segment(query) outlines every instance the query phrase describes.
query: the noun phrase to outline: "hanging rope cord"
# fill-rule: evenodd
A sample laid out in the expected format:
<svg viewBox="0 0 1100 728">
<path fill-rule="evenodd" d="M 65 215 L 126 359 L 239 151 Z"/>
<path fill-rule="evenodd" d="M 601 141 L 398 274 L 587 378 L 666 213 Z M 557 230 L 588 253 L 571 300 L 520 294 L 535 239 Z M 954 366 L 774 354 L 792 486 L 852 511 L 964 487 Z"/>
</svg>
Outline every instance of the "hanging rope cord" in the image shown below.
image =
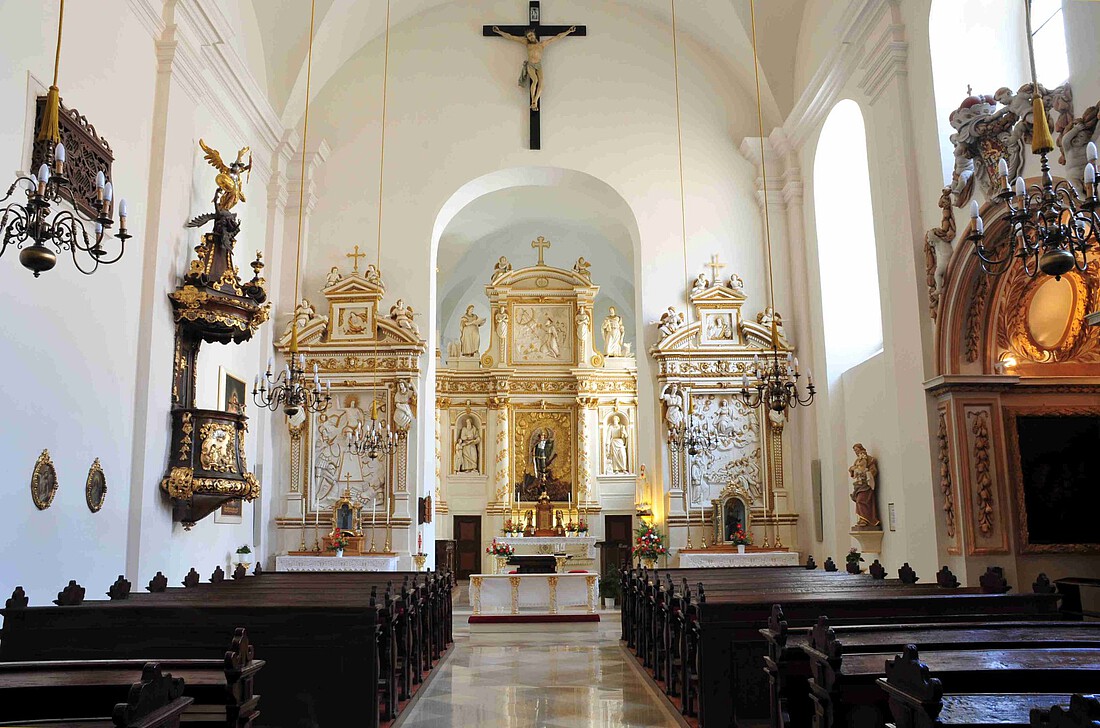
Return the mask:
<svg viewBox="0 0 1100 728">
<path fill-rule="evenodd" d="M 312 60 L 316 0 L 311 0 L 311 10 L 309 34 L 307 57 L 307 72 L 301 152 L 301 170 L 298 212 L 295 275 L 295 283 L 293 305 L 297 306 L 299 297 L 302 234 L 304 207 L 304 198 L 307 143 L 308 139 Z M 296 338 L 297 326 L 295 322 L 294 327 L 294 344 L 297 344 Z"/>
<path fill-rule="evenodd" d="M 772 246 L 770 230 L 768 182 L 765 157 L 765 145 L 760 74 L 758 54 L 756 21 L 754 0 L 750 0 L 750 15 L 756 94 L 763 197 L 767 267 L 769 298 L 769 304 L 772 310 L 772 338 L 773 348 L 778 348 L 777 324 L 775 320 L 775 293 L 773 271 Z"/>
<path fill-rule="evenodd" d="M 52 84 L 49 89 L 45 108 L 36 139 L 40 141 L 47 140 L 56 145 L 60 140 L 59 126 L 60 104 L 58 81 L 65 4 L 65 0 L 59 0 L 59 13 Z"/>
<path fill-rule="evenodd" d="M 682 247 L 685 286 L 690 283 L 690 277 L 688 271 L 686 230 L 686 212 L 683 155 L 682 131 L 678 63 L 677 30 L 675 0 L 671 0 L 672 22 L 672 36 L 673 46 L 675 102 L 677 125 L 678 169 L 681 209 Z M 690 302 L 687 307 L 689 318 L 691 311 Z"/>
</svg>

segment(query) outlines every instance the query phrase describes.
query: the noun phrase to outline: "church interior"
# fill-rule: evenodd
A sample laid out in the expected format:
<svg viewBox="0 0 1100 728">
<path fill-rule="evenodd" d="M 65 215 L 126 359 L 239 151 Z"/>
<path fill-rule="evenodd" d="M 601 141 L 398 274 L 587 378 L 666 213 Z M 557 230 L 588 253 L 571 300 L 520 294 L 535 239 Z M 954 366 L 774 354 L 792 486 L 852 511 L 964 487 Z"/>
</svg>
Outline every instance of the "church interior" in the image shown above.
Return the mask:
<svg viewBox="0 0 1100 728">
<path fill-rule="evenodd" d="M 726 726 L 1097 725 L 1100 666 L 1100 489 L 1100 201 L 1097 184 L 1100 2 L 1065 0 L 0 0 L 0 170 L 0 302 L 5 310 L 0 465 L 8 474 L 1 517 L 0 725 L 122 725 L 330 726 L 353 718 L 371 726 Z"/>
</svg>

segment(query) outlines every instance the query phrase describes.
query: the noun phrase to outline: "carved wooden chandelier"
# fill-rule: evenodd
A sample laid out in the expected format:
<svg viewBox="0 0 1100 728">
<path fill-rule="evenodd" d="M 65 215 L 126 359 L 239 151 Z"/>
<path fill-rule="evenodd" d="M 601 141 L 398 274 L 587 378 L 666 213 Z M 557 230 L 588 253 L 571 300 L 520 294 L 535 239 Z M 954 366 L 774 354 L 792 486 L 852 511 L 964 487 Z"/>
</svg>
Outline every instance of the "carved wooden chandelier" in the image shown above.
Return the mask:
<svg viewBox="0 0 1100 728">
<path fill-rule="evenodd" d="M 1007 244 L 989 247 L 985 243 L 985 227 L 977 201 L 971 201 L 972 230 L 966 239 L 973 243 L 983 271 L 988 274 L 1002 274 L 1018 259 L 1028 277 L 1044 274 L 1058 278 L 1072 270 L 1085 271 L 1089 249 L 1100 245 L 1097 190 L 1097 146 L 1089 141 L 1082 196 L 1068 180 L 1053 181 L 1047 156 L 1054 148 L 1045 106 L 1038 86 L 1031 25 L 1031 1 L 1024 0 L 1029 57 L 1032 80 L 1032 152 L 1040 157 L 1041 181 L 1029 187 L 1021 176 L 1012 183 L 1006 159 L 998 163 L 1003 188 L 993 199 L 1007 207 L 1006 218 L 1011 226 Z"/>
<path fill-rule="evenodd" d="M 257 375 L 252 393 L 255 404 L 273 411 L 280 408 L 289 417 L 294 417 L 302 410 L 318 413 L 327 409 L 331 401 L 331 382 L 323 390 L 319 380 L 318 365 L 314 363 L 312 381 L 306 374 L 305 358 L 298 350 L 298 337 L 297 316 L 293 321 L 288 365 L 277 376 L 273 375 L 273 359 L 269 359 L 267 370 L 261 375 Z M 294 302 L 299 300 L 302 223 L 304 204 L 306 146 L 308 136 L 309 104 L 315 12 L 315 0 L 311 4 L 311 12 L 307 61 L 307 78 L 301 151 L 301 181 L 299 196 Z"/>
<path fill-rule="evenodd" d="M 743 371 L 740 396 L 745 405 L 753 409 L 763 407 L 784 417 L 797 406 L 809 406 L 814 400 L 816 392 L 812 380 L 812 376 L 808 376 L 806 395 L 801 397 L 798 392 L 798 381 L 800 374 L 797 359 L 789 352 L 784 354 L 779 351 L 779 340 L 777 323 L 773 314 L 771 328 L 771 350 L 764 353 L 763 359 L 758 355 L 754 356 L 752 367 Z M 755 16 L 755 3 L 750 0 L 750 11 L 755 78 L 763 199 L 770 308 L 775 313 L 773 266 L 769 213 L 767 173 L 766 168 L 759 65 Z M 749 376 L 750 372 L 756 383 L 750 388 Z"/>
<path fill-rule="evenodd" d="M 61 141 L 59 126 L 60 97 L 57 85 L 64 13 L 64 0 L 60 0 L 58 31 L 53 79 L 36 139 L 44 143 L 45 157 L 35 176 L 23 175 L 16 179 L 0 202 L 6 202 L 19 190 L 25 194 L 26 201 L 12 200 L 0 213 L 0 256 L 12 245 L 20 250 L 19 261 L 37 277 L 56 266 L 57 255 L 69 251 L 78 270 L 90 276 L 99 266 L 117 262 L 123 255 L 126 241 L 131 237 L 126 231 L 127 203 L 123 198 L 118 204 L 119 230 L 115 237 L 119 242 L 117 253 L 112 254 L 102 246 L 107 232 L 113 226 L 115 210 L 113 186 L 101 170 L 97 175 L 94 200 L 84 200 L 82 194 L 73 188 L 72 180 L 65 174 L 66 150 Z M 81 203 L 94 210 L 96 216 L 90 216 L 81 209 Z M 66 204 L 54 213 L 51 206 Z M 94 232 L 89 235 L 88 226 L 93 226 Z"/>
</svg>

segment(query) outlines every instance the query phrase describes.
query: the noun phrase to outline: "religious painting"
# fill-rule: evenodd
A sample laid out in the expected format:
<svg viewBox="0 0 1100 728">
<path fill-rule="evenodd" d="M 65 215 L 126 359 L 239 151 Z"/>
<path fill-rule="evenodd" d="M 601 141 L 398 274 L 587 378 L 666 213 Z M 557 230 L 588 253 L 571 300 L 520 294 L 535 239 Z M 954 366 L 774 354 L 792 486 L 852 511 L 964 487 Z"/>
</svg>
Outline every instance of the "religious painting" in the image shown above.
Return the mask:
<svg viewBox="0 0 1100 728">
<path fill-rule="evenodd" d="M 458 475 L 482 475 L 484 471 L 484 428 L 480 419 L 476 414 L 467 412 L 456 416 L 454 428 L 454 441 L 452 457 L 452 473 Z"/>
<path fill-rule="evenodd" d="M 574 313 L 572 303 L 555 303 L 551 304 L 513 304 L 511 318 L 512 323 L 511 358 L 513 364 L 574 364 L 574 337 L 573 333 Z"/>
<path fill-rule="evenodd" d="M 1095 454 L 1100 444 L 1100 413 L 1077 408 L 1070 414 L 1018 414 L 1015 418 L 1015 440 L 1013 444 L 1018 460 L 1017 501 L 1023 552 L 1083 552 L 1100 551 L 1100 532 L 1095 523 L 1100 508 L 1100 492 L 1097 488 Z"/>
<path fill-rule="evenodd" d="M 689 503 L 696 508 L 709 503 L 725 488 L 732 483 L 741 489 L 751 504 L 761 499 L 764 477 L 758 412 L 745 405 L 734 392 L 720 392 L 693 397 L 694 417 L 714 433 L 717 443 L 715 449 L 688 456 Z"/>
<path fill-rule="evenodd" d="M 243 503 L 241 499 L 234 499 L 225 502 L 218 510 L 215 514 L 215 523 L 238 524 L 242 522 L 243 516 Z"/>
<path fill-rule="evenodd" d="M 107 487 L 105 476 L 100 461 L 96 457 L 89 471 L 86 481 L 86 502 L 89 509 L 93 513 L 97 512 L 102 508 L 105 498 Z"/>
<path fill-rule="evenodd" d="M 33 502 L 39 510 L 44 510 L 50 506 L 58 488 L 57 474 L 48 451 L 44 449 L 35 464 L 32 474 L 30 488 Z"/>
<path fill-rule="evenodd" d="M 244 414 L 247 403 L 247 389 L 245 381 L 232 375 L 223 367 L 219 367 L 218 403 L 222 411 Z"/>
<path fill-rule="evenodd" d="M 372 331 L 373 305 L 350 305 L 336 307 L 337 320 L 335 326 L 343 338 L 372 338 Z"/>
<path fill-rule="evenodd" d="M 522 502 L 535 502 L 544 488 L 553 502 L 568 502 L 575 499 L 573 489 L 575 454 L 575 413 L 573 408 L 549 407 L 517 408 L 513 433 L 513 466 L 516 500 Z"/>
<path fill-rule="evenodd" d="M 389 457 L 384 455 L 372 459 L 367 453 L 357 454 L 348 449 L 348 439 L 360 428 L 370 427 L 372 403 L 376 392 L 378 399 L 378 419 L 386 421 L 389 409 L 386 389 L 366 389 L 335 392 L 328 409 L 311 417 L 311 453 L 309 473 L 309 506 L 311 510 L 329 509 L 346 491 L 351 490 L 353 498 L 362 503 L 372 503 L 383 498 L 388 475 Z"/>
</svg>

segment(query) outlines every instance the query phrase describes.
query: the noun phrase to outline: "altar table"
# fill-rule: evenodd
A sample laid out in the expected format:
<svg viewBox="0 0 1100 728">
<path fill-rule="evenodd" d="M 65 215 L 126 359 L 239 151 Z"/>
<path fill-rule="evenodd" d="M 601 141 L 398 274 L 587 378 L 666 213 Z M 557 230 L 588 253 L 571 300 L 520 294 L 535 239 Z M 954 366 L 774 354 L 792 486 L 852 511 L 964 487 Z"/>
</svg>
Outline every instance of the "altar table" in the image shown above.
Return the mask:
<svg viewBox="0 0 1100 728">
<path fill-rule="evenodd" d="M 517 554 L 549 554 L 560 551 L 570 554 L 579 559 L 595 559 L 595 544 L 597 540 L 595 537 L 521 537 L 496 537 L 497 542 L 510 545 L 515 549 Z"/>
<path fill-rule="evenodd" d="M 706 568 L 772 566 L 796 566 L 800 564 L 798 552 L 790 551 L 770 551 L 748 552 L 741 554 L 734 551 L 718 551 L 706 552 L 700 551 L 686 552 L 680 551 L 679 556 L 679 568 Z"/>
<path fill-rule="evenodd" d="M 583 608 L 588 614 L 595 613 L 599 575 L 592 573 L 577 573 L 573 574 L 519 574 L 497 575 L 479 574 L 471 576 L 469 589 L 470 601 L 474 615 L 480 615 L 483 610 L 502 611 L 518 614 L 521 607 L 544 608 L 551 614 L 557 614 L 560 608 Z"/>
<path fill-rule="evenodd" d="M 276 571 L 281 572 L 362 572 L 397 571 L 398 555 L 375 555 L 335 557 L 337 556 L 320 556 L 280 555 L 276 557 Z"/>
</svg>

